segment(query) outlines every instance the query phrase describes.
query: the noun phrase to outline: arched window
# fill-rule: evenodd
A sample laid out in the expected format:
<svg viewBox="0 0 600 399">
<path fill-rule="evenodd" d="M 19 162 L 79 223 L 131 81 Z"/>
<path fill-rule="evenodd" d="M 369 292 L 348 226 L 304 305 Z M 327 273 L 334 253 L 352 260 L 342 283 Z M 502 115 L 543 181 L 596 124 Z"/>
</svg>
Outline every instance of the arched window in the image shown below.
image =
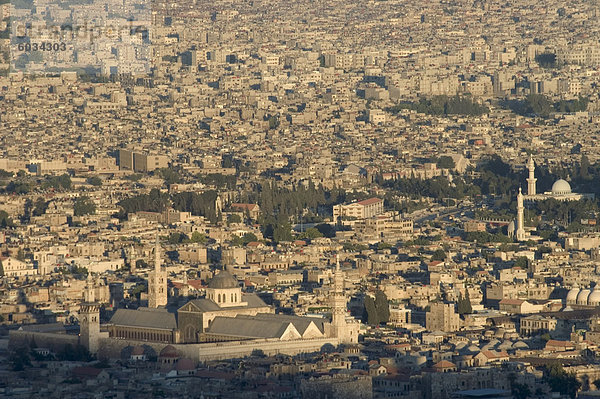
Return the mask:
<svg viewBox="0 0 600 399">
<path fill-rule="evenodd" d="M 232 292 L 231 297 L 231 302 L 234 302 L 234 295 Z"/>
</svg>

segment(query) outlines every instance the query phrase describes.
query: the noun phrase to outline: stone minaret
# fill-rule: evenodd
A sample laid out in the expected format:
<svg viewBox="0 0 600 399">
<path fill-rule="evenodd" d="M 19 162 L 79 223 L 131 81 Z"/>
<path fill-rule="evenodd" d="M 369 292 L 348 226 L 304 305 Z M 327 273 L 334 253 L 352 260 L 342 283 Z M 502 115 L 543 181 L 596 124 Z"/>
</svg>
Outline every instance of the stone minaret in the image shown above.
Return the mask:
<svg viewBox="0 0 600 399">
<path fill-rule="evenodd" d="M 535 164 L 531 155 L 530 156 L 528 163 L 529 176 L 527 180 L 528 184 L 528 190 L 527 194 L 530 196 L 536 195 L 536 183 L 537 179 L 535 177 Z"/>
<path fill-rule="evenodd" d="M 345 294 L 344 293 L 344 275 L 340 269 L 339 256 L 338 254 L 336 257 L 336 268 L 333 283 L 333 292 L 331 296 L 332 318 L 331 324 L 332 330 L 331 330 L 333 337 L 341 338 L 345 337 L 347 325 L 346 320 L 346 307 L 347 303 Z"/>
<path fill-rule="evenodd" d="M 130 274 L 134 274 L 136 270 L 136 263 L 137 259 L 136 256 L 136 251 L 133 245 L 132 244 L 128 252 L 128 260 L 130 267 Z"/>
<path fill-rule="evenodd" d="M 86 288 L 84 295 L 84 302 L 80 304 L 80 309 L 79 313 L 80 317 L 80 337 L 79 335 L 80 344 L 87 348 L 90 353 L 95 354 L 98 352 L 100 329 L 99 316 L 100 306 L 101 305 L 95 302 L 95 287 L 90 273 L 88 273 Z"/>
<path fill-rule="evenodd" d="M 155 308 L 167 305 L 167 276 L 166 272 L 162 270 L 161 265 L 159 240 L 157 233 L 156 240 L 154 270 L 149 273 L 148 290 L 148 308 Z"/>
<path fill-rule="evenodd" d="M 525 241 L 524 218 L 524 206 L 523 199 L 524 197 L 522 193 L 521 188 L 519 188 L 519 192 L 517 196 L 517 224 L 516 237 L 518 241 Z"/>
</svg>

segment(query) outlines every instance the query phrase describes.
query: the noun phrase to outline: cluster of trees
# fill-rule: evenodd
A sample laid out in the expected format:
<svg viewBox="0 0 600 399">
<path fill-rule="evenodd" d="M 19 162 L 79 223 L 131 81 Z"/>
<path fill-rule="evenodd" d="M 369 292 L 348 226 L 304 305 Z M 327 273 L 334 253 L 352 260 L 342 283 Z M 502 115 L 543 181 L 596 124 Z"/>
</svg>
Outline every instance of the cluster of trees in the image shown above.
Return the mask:
<svg viewBox="0 0 600 399">
<path fill-rule="evenodd" d="M 512 242 L 512 239 L 506 235 L 499 233 L 494 234 L 486 232 L 469 232 L 464 234 L 464 240 L 472 242 L 483 243 L 508 243 Z"/>
<path fill-rule="evenodd" d="M 198 175 L 198 180 L 203 183 L 207 185 L 211 185 L 216 187 L 220 189 L 226 189 L 230 190 L 235 189 L 237 182 L 237 177 L 234 175 L 212 174 L 208 174 L 206 175 Z"/>
<path fill-rule="evenodd" d="M 49 176 L 43 181 L 41 185 L 42 189 L 52 188 L 56 190 L 68 190 L 71 188 L 72 184 L 69 174 L 64 174 L 60 176 Z"/>
<path fill-rule="evenodd" d="M 560 363 L 550 363 L 545 367 L 544 380 L 550 387 L 553 392 L 558 392 L 564 395 L 567 395 L 572 398 L 576 398 L 578 391 L 582 384 L 577 379 L 574 373 L 567 373 Z"/>
<path fill-rule="evenodd" d="M 191 243 L 199 243 L 204 244 L 207 240 L 206 236 L 196 231 L 192 233 L 191 237 L 189 237 L 185 234 L 180 232 L 175 232 L 171 233 L 167 239 L 168 243 L 173 245 Z"/>
<path fill-rule="evenodd" d="M 586 111 L 590 99 L 580 97 L 576 100 L 562 100 L 554 103 L 546 96 L 542 94 L 530 94 L 523 100 L 512 100 L 503 103 L 503 106 L 510 109 L 517 114 L 526 116 L 533 115 L 544 118 L 548 118 L 552 113 L 559 112 L 571 112 Z"/>
<path fill-rule="evenodd" d="M 4 191 L 8 193 L 20 195 L 21 194 L 27 194 L 32 191 L 33 185 L 29 181 L 23 180 L 12 180 L 5 186 Z"/>
<path fill-rule="evenodd" d="M 80 216 L 92 214 L 96 213 L 96 208 L 95 204 L 89 197 L 85 196 L 80 196 L 82 197 L 77 198 L 74 204 L 74 216 Z"/>
<path fill-rule="evenodd" d="M 365 295 L 364 300 L 364 304 L 363 321 L 371 325 L 378 325 L 382 323 L 388 323 L 390 315 L 389 308 L 389 303 L 387 297 L 383 291 L 377 290 L 375 293 L 375 299 L 369 295 Z"/>
<path fill-rule="evenodd" d="M 477 116 L 489 113 L 489 108 L 478 103 L 467 97 L 438 95 L 428 98 L 422 98 L 417 102 L 402 102 L 386 110 L 395 114 L 405 109 L 427 114 L 432 115 L 470 115 Z"/>
<path fill-rule="evenodd" d="M 14 180 L 12 180 L 5 186 L 4 190 L 6 193 L 19 194 L 27 194 L 41 188 L 42 190 L 53 189 L 59 191 L 69 190 L 72 186 L 71 178 L 67 173 L 60 176 L 49 176 L 42 178 L 33 179 L 26 176 L 23 172 L 19 172 Z"/>
<path fill-rule="evenodd" d="M 321 187 L 316 187 L 311 181 L 307 187 L 299 185 L 291 189 L 280 187 L 275 182 L 264 181 L 257 189 L 253 196 L 253 202 L 258 202 L 264 216 L 281 216 L 286 219 L 292 216 L 299 215 L 305 209 L 316 209 L 319 205 L 327 204 L 327 192 Z"/>
<path fill-rule="evenodd" d="M 185 212 L 191 212 L 192 215 L 203 216 L 210 220 L 213 223 L 217 221 L 219 217 L 216 206 L 217 192 L 213 190 L 202 193 L 188 192 L 177 193 L 172 196 L 172 204 L 174 209 Z"/>
<path fill-rule="evenodd" d="M 580 97 L 575 100 L 561 100 L 555 103 L 554 104 L 554 108 L 557 112 L 568 113 L 583 111 L 587 110 L 589 102 L 589 98 Z"/>
<path fill-rule="evenodd" d="M 51 354 L 47 356 L 41 355 L 36 352 L 37 345 L 34 339 L 32 339 L 23 346 L 12 351 L 9 357 L 9 361 L 13 371 L 22 371 L 26 368 L 32 366 L 31 360 L 41 361 L 46 360 L 72 361 L 85 362 L 92 361 L 94 358 L 88 350 L 82 345 L 78 344 L 74 346 L 70 344 L 65 345 L 61 350 L 57 352 L 55 356 Z"/>
<path fill-rule="evenodd" d="M 455 167 L 455 163 L 452 157 L 450 156 L 443 155 L 438 158 L 434 158 L 430 159 L 430 162 L 436 163 L 436 164 L 438 168 L 447 169 L 454 169 Z"/>
<path fill-rule="evenodd" d="M 536 201 L 532 206 L 532 210 L 539 215 L 543 215 L 545 220 L 551 223 L 556 223 L 575 228 L 580 227 L 584 227 L 579 223 L 581 219 L 594 218 L 599 210 L 597 202 L 593 200 L 586 199 L 578 201 L 559 201 L 553 198 L 542 201 Z"/>
<path fill-rule="evenodd" d="M 11 219 L 6 211 L 0 211 L 0 228 L 2 228 L 13 227 L 14 225 L 12 219 Z"/>
<path fill-rule="evenodd" d="M 535 56 L 535 61 L 543 68 L 555 68 L 556 66 L 556 54 L 552 53 L 542 53 Z"/>
<path fill-rule="evenodd" d="M 276 242 L 293 240 L 291 229 L 290 219 L 294 217 L 299 221 L 303 212 L 307 209 L 314 214 L 320 206 L 341 202 L 346 198 L 346 193 L 342 190 L 325 191 L 321 186 L 317 187 L 311 182 L 307 185 L 298 185 L 291 189 L 282 187 L 271 181 L 266 181 L 255 187 L 254 192 L 242 199 L 243 202 L 258 203 L 261 209 L 261 216 L 258 221 L 262 229 L 263 236 Z M 325 236 L 331 233 L 331 228 L 324 226 L 315 226 Z"/>
<path fill-rule="evenodd" d="M 258 239 L 256 235 L 252 233 L 246 233 L 242 236 L 240 236 L 234 235 L 234 236 L 231 242 L 232 245 L 237 246 L 245 246 L 249 243 L 258 241 Z"/>
<path fill-rule="evenodd" d="M 492 194 L 497 195 L 512 195 L 517 191 L 520 183 L 524 177 L 513 172 L 511 166 L 502 160 L 498 155 L 494 154 L 488 159 L 479 165 L 478 169 L 480 173 L 480 177 L 475 179 L 473 183 L 479 187 L 482 194 L 488 195 Z"/>
<path fill-rule="evenodd" d="M 96 176 L 93 176 L 88 178 L 87 177 L 86 182 L 89 184 L 93 186 L 98 187 L 102 185 L 102 179 Z"/>
<path fill-rule="evenodd" d="M 467 196 L 475 196 L 481 194 L 480 189 L 476 185 L 468 184 L 461 178 L 455 178 L 452 184 L 446 177 L 439 176 L 431 179 L 423 180 L 414 178 L 391 180 L 383 182 L 383 186 L 394 190 L 403 195 L 418 198 L 416 197 L 426 196 L 439 199 L 446 198 L 461 199 Z"/>
<path fill-rule="evenodd" d="M 133 213 L 142 211 L 155 212 L 161 212 L 166 209 L 170 199 L 168 194 L 163 193 L 157 189 L 152 189 L 149 194 L 143 194 L 127 198 L 119 202 L 118 205 L 122 208 L 118 215 L 119 219 L 125 219 L 128 213 Z"/>
<path fill-rule="evenodd" d="M 164 180 L 165 184 L 169 185 L 179 183 L 181 183 L 183 180 L 179 172 L 174 169 L 170 168 L 161 168 L 155 171 L 155 175 L 159 176 Z"/>
</svg>

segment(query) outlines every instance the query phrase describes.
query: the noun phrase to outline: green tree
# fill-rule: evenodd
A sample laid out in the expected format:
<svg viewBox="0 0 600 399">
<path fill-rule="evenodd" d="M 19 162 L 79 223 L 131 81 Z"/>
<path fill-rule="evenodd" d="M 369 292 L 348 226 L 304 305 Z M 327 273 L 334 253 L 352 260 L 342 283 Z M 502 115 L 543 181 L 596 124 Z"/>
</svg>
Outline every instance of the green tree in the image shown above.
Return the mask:
<svg viewBox="0 0 600 399">
<path fill-rule="evenodd" d="M 242 218 L 237 214 L 232 214 L 228 216 L 228 222 L 231 223 L 240 223 L 242 222 Z"/>
<path fill-rule="evenodd" d="M 459 293 L 459 298 L 457 304 L 457 310 L 460 315 L 468 314 L 472 313 L 472 306 L 470 301 L 470 297 L 468 289 L 466 289 L 465 291 L 465 295 L 463 298 L 462 293 Z"/>
<path fill-rule="evenodd" d="M 194 231 L 191 236 L 191 242 L 195 243 L 199 243 L 203 244 L 206 243 L 206 236 L 197 231 Z"/>
<path fill-rule="evenodd" d="M 514 398 L 515 399 L 525 399 L 529 398 L 532 394 L 532 393 L 528 385 L 519 383 L 513 381 L 512 384 L 511 388 L 511 392 Z"/>
<path fill-rule="evenodd" d="M 170 244 L 174 245 L 179 244 L 187 240 L 187 236 L 185 234 L 178 232 L 174 232 L 169 235 L 168 240 L 169 244 Z"/>
<path fill-rule="evenodd" d="M 555 68 L 556 66 L 556 54 L 552 53 L 542 53 L 535 56 L 535 61 L 543 68 Z"/>
<path fill-rule="evenodd" d="M 300 238 L 305 238 L 312 239 L 316 238 L 323 237 L 323 235 L 317 228 L 313 227 L 312 227 L 308 229 L 300 235 Z"/>
<path fill-rule="evenodd" d="M 34 216 L 39 216 L 44 215 L 48 207 L 48 202 L 45 201 L 43 197 L 38 197 L 34 203 L 34 208 L 32 214 Z"/>
<path fill-rule="evenodd" d="M 93 176 L 86 179 L 87 183 L 93 186 L 94 186 L 98 187 L 102 185 L 102 181 L 99 177 L 95 176 Z"/>
<path fill-rule="evenodd" d="M 545 371 L 544 380 L 550 387 L 552 391 L 567 395 L 572 398 L 576 398 L 577 392 L 581 386 L 581 384 L 577 379 L 574 373 L 567 373 L 560 363 L 551 363 L 546 366 Z"/>
<path fill-rule="evenodd" d="M 365 295 L 364 302 L 364 307 L 365 305 L 363 316 L 363 321 L 367 322 L 370 325 L 379 325 L 379 316 L 375 304 L 375 300 L 369 295 Z"/>
<path fill-rule="evenodd" d="M 269 129 L 276 129 L 279 125 L 280 124 L 279 119 L 277 116 L 272 116 L 268 119 L 269 125 Z"/>
<path fill-rule="evenodd" d="M 11 219 L 6 211 L 0 211 L 0 228 L 2 228 L 13 227 L 13 223 Z"/>
<path fill-rule="evenodd" d="M 90 198 L 86 196 L 82 196 L 77 199 L 74 204 L 74 216 L 81 216 L 85 215 L 94 214 L 96 210 L 96 207 L 94 203 Z"/>
<path fill-rule="evenodd" d="M 279 224 L 274 228 L 273 233 L 273 241 L 277 243 L 283 241 L 291 241 L 292 239 L 291 230 L 291 226 L 290 224 L 286 222 L 286 223 Z"/>
<path fill-rule="evenodd" d="M 431 260 L 434 261 L 444 261 L 446 258 L 446 252 L 442 249 L 437 249 L 433 254 Z"/>
<path fill-rule="evenodd" d="M 590 163 L 588 157 L 584 154 L 583 153 L 581 157 L 579 175 L 581 179 L 587 180 L 589 177 L 589 173 Z"/>
<path fill-rule="evenodd" d="M 515 267 L 520 267 L 524 269 L 526 269 L 528 266 L 528 258 L 524 256 L 522 256 L 517 258 L 514 264 Z"/>
<path fill-rule="evenodd" d="M 182 179 L 179 173 L 175 170 L 171 168 L 162 168 L 157 171 L 158 175 L 162 177 L 165 183 L 165 184 L 169 185 L 177 183 L 181 183 Z"/>
<path fill-rule="evenodd" d="M 450 156 L 441 156 L 437 161 L 437 165 L 439 168 L 448 169 L 454 169 L 455 165 L 455 163 L 452 157 Z"/>
<path fill-rule="evenodd" d="M 0 277 L 4 277 L 5 273 L 4 274 L 4 269 L 1 259 L 0 260 Z"/>
<path fill-rule="evenodd" d="M 389 302 L 385 293 L 381 290 L 377 290 L 375 294 L 375 304 L 378 316 L 379 323 L 387 323 L 390 317 L 389 306 Z"/>
<path fill-rule="evenodd" d="M 27 348 L 19 348 L 10 354 L 9 358 L 9 362 L 11 363 L 13 371 L 23 371 L 27 367 L 31 367 L 31 362 Z"/>
<path fill-rule="evenodd" d="M 330 224 L 324 223 L 322 223 L 315 226 L 315 227 L 322 235 L 326 237 L 331 238 L 335 237 L 336 235 L 335 227 Z"/>
</svg>

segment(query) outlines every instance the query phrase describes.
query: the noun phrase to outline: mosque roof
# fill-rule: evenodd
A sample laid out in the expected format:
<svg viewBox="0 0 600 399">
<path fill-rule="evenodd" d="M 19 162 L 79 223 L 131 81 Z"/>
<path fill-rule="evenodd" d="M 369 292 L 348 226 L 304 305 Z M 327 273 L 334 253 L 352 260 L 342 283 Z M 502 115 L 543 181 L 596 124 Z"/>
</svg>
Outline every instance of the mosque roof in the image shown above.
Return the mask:
<svg viewBox="0 0 600 399">
<path fill-rule="evenodd" d="M 215 289 L 220 289 L 239 288 L 239 283 L 228 270 L 223 270 L 213 277 L 208 284 L 208 288 Z"/>
</svg>

